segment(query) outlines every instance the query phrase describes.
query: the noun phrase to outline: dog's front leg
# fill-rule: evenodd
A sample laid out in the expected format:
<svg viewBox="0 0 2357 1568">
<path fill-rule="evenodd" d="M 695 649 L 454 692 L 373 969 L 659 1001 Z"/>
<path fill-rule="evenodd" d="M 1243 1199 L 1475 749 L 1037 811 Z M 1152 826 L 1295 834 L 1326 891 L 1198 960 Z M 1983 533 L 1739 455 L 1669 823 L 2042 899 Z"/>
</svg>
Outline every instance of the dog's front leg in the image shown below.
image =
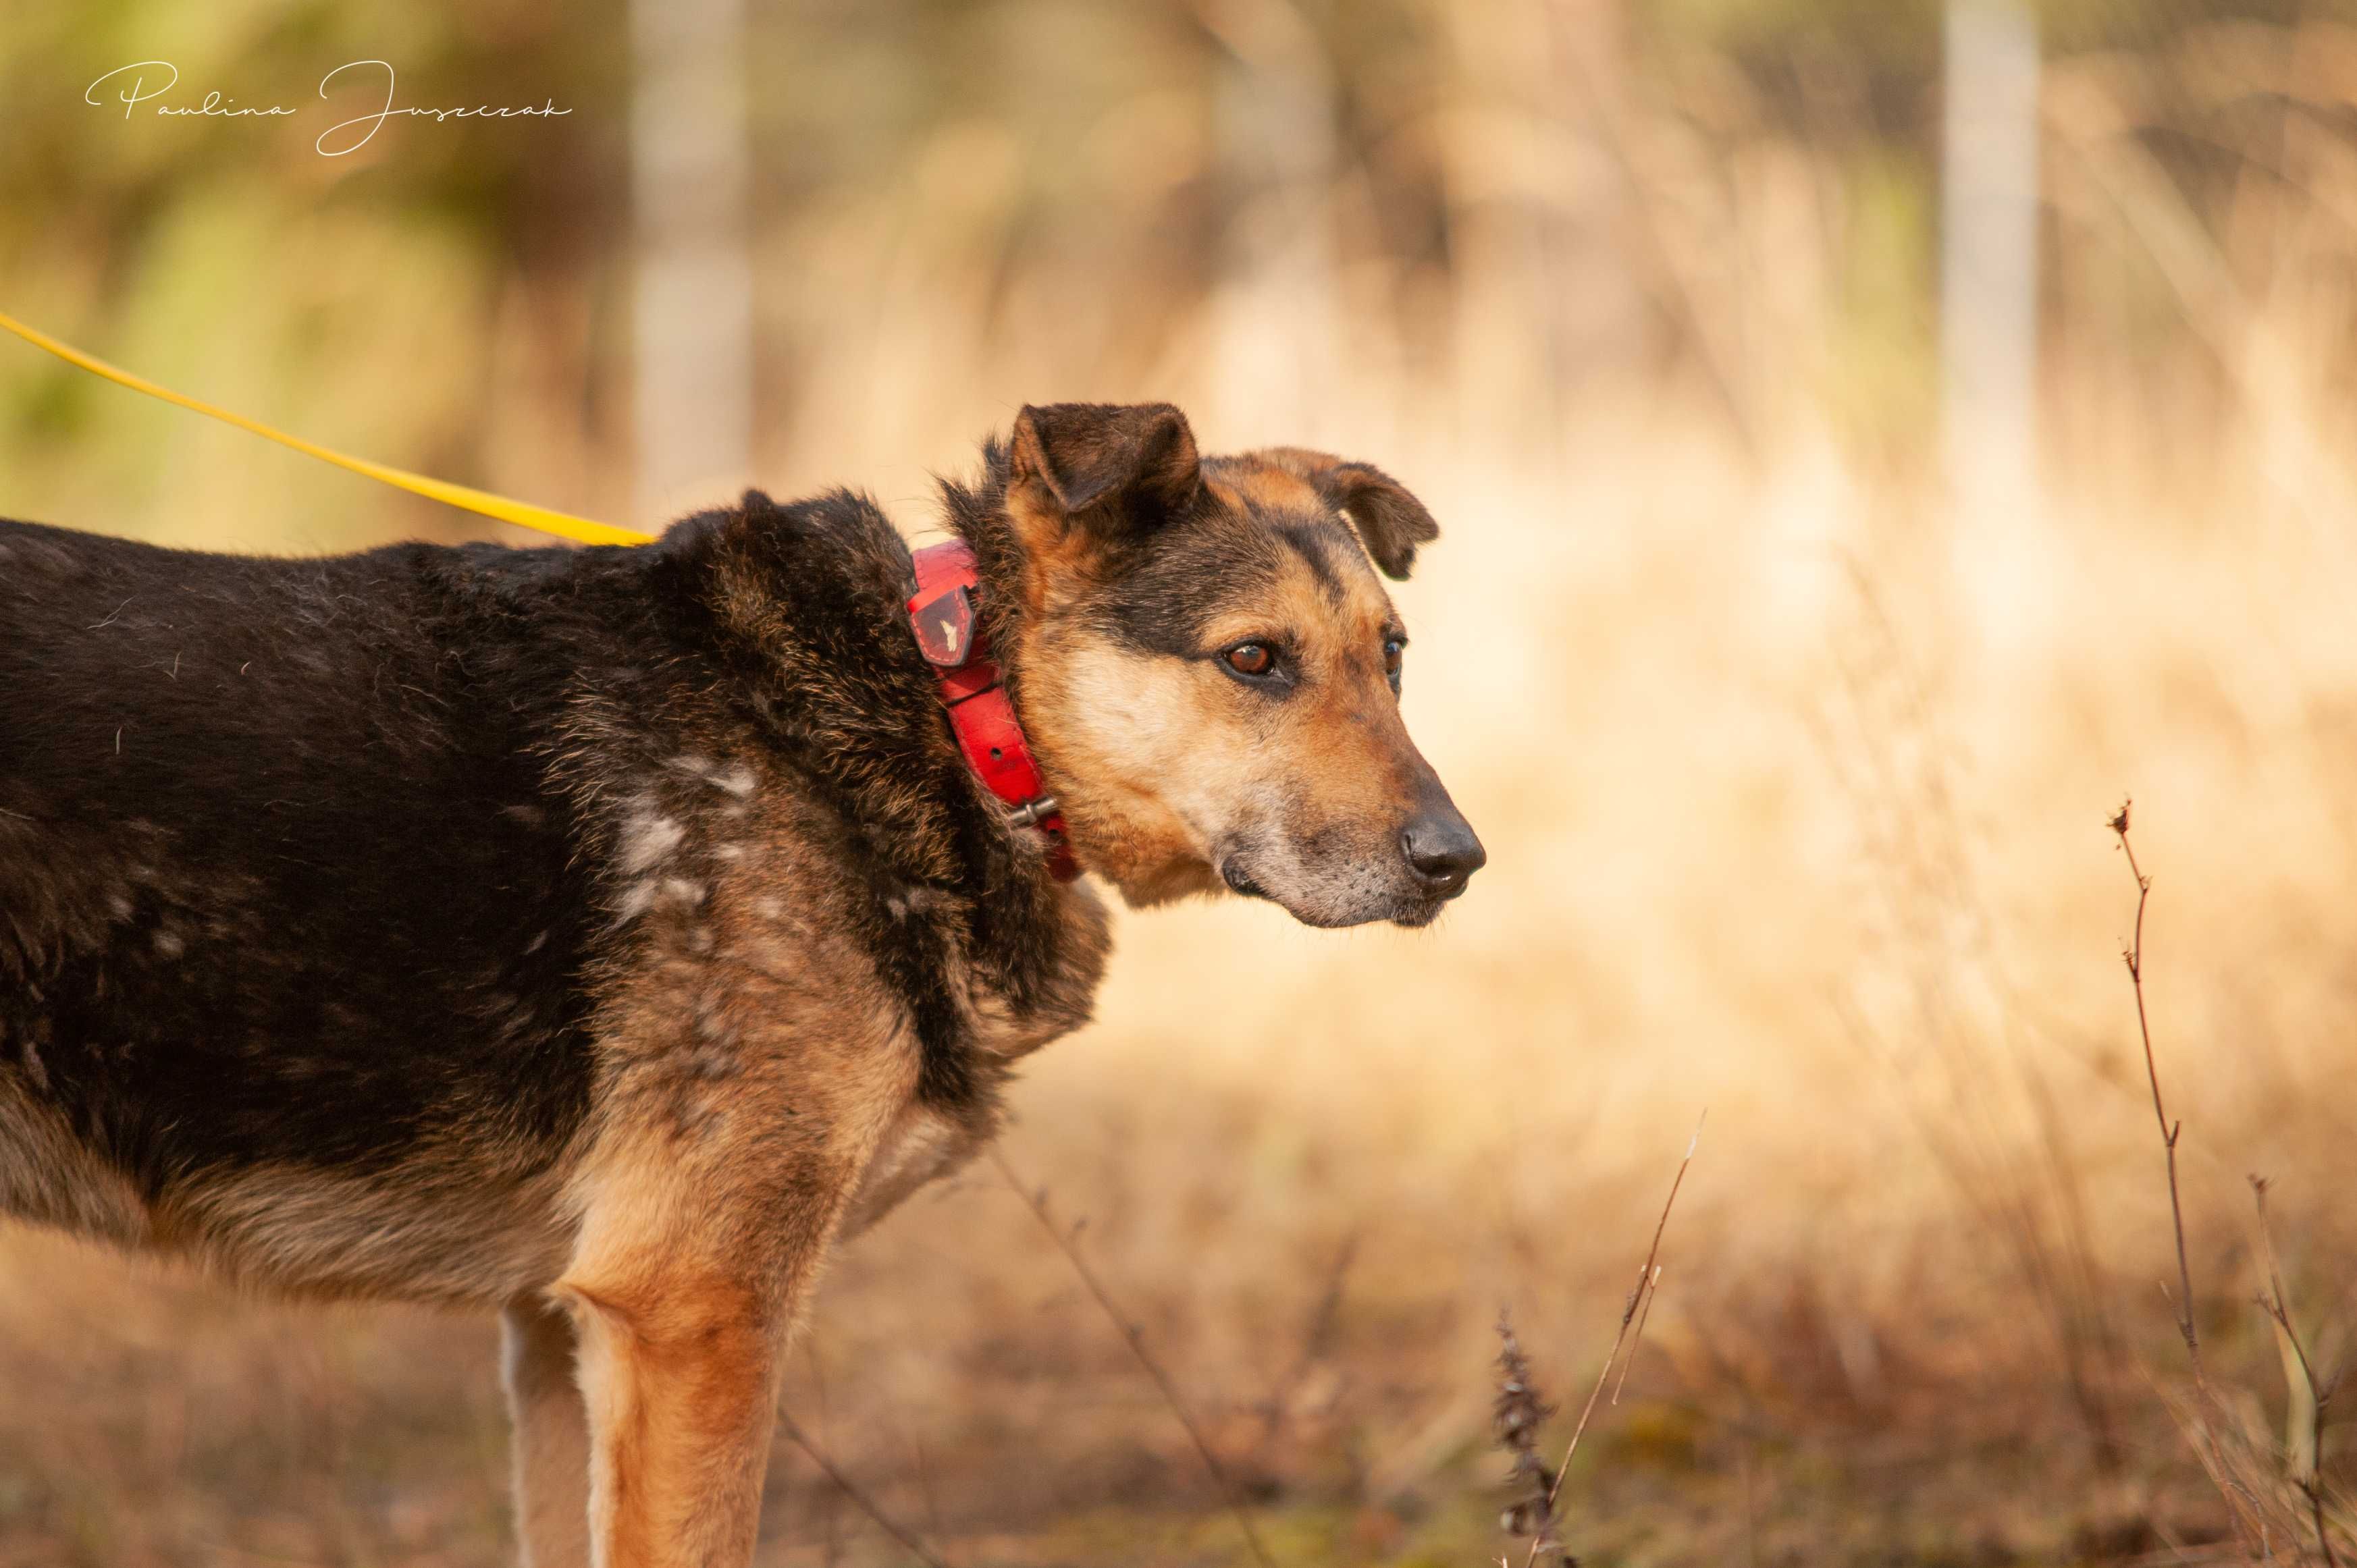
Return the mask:
<svg viewBox="0 0 2357 1568">
<path fill-rule="evenodd" d="M 588 1420 L 591 1562 L 598 1568 L 745 1568 L 753 1552 L 785 1344 L 883 1134 L 915 1093 L 920 1061 L 900 1014 L 882 1007 L 864 1015 L 835 989 L 792 977 L 790 984 L 744 955 L 781 965 L 797 951 L 752 947 L 717 965 L 679 959 L 654 969 L 616 1010 L 595 1114 L 597 1130 L 568 1182 L 568 1206 L 579 1216 L 570 1259 L 550 1293 L 574 1309 L 581 1389 Z M 705 906 L 716 921 L 733 909 L 724 889 Z M 812 974 L 842 967 L 836 954 L 812 958 Z"/>
<path fill-rule="evenodd" d="M 748 1283 L 681 1274 L 647 1280 L 628 1293 L 604 1296 L 576 1287 L 582 1320 L 580 1370 L 591 1435 L 589 1517 L 597 1568 L 734 1568 L 753 1555 L 786 1320 L 766 1292 Z"/>
<path fill-rule="evenodd" d="M 511 1413 L 515 1520 L 523 1568 L 588 1568 L 588 1434 L 576 1369 L 576 1337 L 571 1315 L 560 1305 L 535 1294 L 509 1302 L 502 1314 L 502 1371 Z"/>
<path fill-rule="evenodd" d="M 818 1139 L 772 1163 L 748 1159 L 725 1139 L 695 1148 L 655 1133 L 605 1165 L 619 1176 L 590 1202 L 573 1261 L 553 1293 L 571 1304 L 578 1338 L 579 1383 L 587 1417 L 591 1561 L 599 1568 L 739 1568 L 752 1558 L 785 1343 L 837 1228 L 867 1140 L 848 1156 Z"/>
</svg>

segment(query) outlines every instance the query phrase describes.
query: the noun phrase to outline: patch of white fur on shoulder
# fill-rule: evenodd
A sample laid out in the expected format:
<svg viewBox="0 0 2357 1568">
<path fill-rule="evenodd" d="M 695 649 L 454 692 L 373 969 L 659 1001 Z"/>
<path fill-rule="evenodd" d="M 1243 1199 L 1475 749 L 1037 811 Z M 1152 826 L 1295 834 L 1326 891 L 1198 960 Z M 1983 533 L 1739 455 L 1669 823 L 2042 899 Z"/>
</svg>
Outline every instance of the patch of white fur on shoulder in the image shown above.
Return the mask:
<svg viewBox="0 0 2357 1568">
<path fill-rule="evenodd" d="M 720 766 L 697 754 L 688 753 L 673 757 L 667 765 L 676 770 L 690 775 L 716 789 L 739 799 L 749 798 L 755 788 L 756 780 L 752 770 L 741 762 Z"/>
<path fill-rule="evenodd" d="M 686 828 L 674 819 L 643 809 L 627 822 L 621 843 L 622 868 L 632 875 L 651 870 L 675 851 L 685 837 Z"/>
</svg>

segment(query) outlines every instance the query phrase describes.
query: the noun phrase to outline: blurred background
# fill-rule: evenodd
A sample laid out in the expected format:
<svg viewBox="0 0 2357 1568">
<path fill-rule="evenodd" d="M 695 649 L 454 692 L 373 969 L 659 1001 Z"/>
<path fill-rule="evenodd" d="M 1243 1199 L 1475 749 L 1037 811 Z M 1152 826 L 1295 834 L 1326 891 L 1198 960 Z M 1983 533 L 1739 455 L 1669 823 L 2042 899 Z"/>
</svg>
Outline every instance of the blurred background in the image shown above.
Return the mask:
<svg viewBox="0 0 2357 1568">
<path fill-rule="evenodd" d="M 1097 1025 L 1036 1058 L 1015 1098 L 1007 1158 L 1068 1222 L 1287 1563 L 1477 1564 L 1500 1557 L 1492 1324 L 1509 1307 L 1550 1399 L 1576 1412 L 1603 1360 L 1677 1161 L 1706 1108 L 1633 1372 L 1589 1428 L 1566 1486 L 1564 1538 L 1592 1564 L 2320 1561 L 2316 1521 L 2351 1553 L 2350 1449 L 2253 1294 L 2267 1285 L 2246 1176 L 2267 1176 L 2285 1305 L 2324 1381 L 2350 1343 L 2357 1291 L 2357 6 L 2341 0 L 810 0 L 98 1 L 0 8 L 0 308 L 175 388 L 374 458 L 640 528 L 737 489 L 867 488 L 914 536 L 933 526 L 929 474 L 961 470 L 1025 401 L 1172 399 L 1210 451 L 1298 442 L 1380 463 L 1431 503 L 1445 534 L 1396 596 L 1415 633 L 1407 715 L 1492 855 L 1475 891 L 1433 932 L 1304 932 L 1264 905 L 1127 917 Z M 511 1552 L 491 1326 L 405 1310 L 286 1306 L 19 1228 L 0 1230 L 0 1564 L 500 1563 Z M 761 1546 L 765 1564 L 909 1562 L 848 1488 L 956 1564 L 1249 1562 L 1182 1427 L 1011 1185 L 987 1165 L 917 1199 L 840 1259 L 796 1353 Z M 298 553 L 502 532 L 120 390 L 0 338 L 0 514 L 184 545 Z M 2104 822 L 2128 793 L 2151 893 L 2145 992 L 2179 1146 L 2194 1309 L 2217 1404 L 2197 1454 L 2161 1150 L 2122 957 L 2137 889 Z M 353 151 L 321 135 L 382 105 L 385 74 L 392 68 L 395 105 L 561 108 L 535 118 L 388 120 Z M 212 93 L 281 117 L 161 116 Z"/>
</svg>

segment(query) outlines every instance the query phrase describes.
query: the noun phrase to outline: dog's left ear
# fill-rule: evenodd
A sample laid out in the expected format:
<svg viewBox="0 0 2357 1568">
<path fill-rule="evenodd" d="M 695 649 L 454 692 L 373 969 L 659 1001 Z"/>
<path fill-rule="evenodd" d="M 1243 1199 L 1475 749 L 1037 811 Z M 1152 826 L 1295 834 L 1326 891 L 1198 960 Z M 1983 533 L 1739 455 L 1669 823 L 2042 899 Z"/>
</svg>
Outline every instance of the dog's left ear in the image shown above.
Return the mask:
<svg viewBox="0 0 2357 1568">
<path fill-rule="evenodd" d="M 1424 504 L 1395 479 L 1371 465 L 1298 448 L 1280 448 L 1265 456 L 1309 482 L 1328 504 L 1347 514 L 1372 561 L 1389 576 L 1401 580 L 1408 577 L 1418 546 L 1438 537 L 1438 525 Z"/>
<path fill-rule="evenodd" d="M 1024 407 L 1015 424 L 1008 454 L 1009 508 L 1034 549 L 1054 544 L 1077 530 L 1100 542 L 1148 531 L 1189 508 L 1201 488 L 1200 458 L 1190 427 L 1182 413 L 1168 403 L 1132 405 L 1063 403 Z"/>
</svg>

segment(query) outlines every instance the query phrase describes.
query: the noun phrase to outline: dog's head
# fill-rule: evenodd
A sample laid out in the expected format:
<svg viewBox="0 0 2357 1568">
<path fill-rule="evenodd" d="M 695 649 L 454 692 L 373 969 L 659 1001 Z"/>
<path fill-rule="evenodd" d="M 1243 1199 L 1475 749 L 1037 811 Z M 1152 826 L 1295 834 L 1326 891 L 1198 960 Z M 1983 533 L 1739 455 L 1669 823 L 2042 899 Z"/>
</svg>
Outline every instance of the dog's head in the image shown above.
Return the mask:
<svg viewBox="0 0 2357 1568">
<path fill-rule="evenodd" d="M 1000 626 L 1018 709 L 1081 859 L 1137 905 L 1222 887 L 1272 899 L 1308 925 L 1427 924 L 1485 862 L 1483 847 L 1405 730 L 1398 704 L 1407 634 L 1375 571 L 1405 578 L 1418 546 L 1438 532 L 1425 506 L 1378 468 L 1292 447 L 1205 459 L 1175 407 L 1060 404 L 1024 409 L 979 491 L 952 490 L 952 510 L 996 592 L 1016 596 Z"/>
</svg>

